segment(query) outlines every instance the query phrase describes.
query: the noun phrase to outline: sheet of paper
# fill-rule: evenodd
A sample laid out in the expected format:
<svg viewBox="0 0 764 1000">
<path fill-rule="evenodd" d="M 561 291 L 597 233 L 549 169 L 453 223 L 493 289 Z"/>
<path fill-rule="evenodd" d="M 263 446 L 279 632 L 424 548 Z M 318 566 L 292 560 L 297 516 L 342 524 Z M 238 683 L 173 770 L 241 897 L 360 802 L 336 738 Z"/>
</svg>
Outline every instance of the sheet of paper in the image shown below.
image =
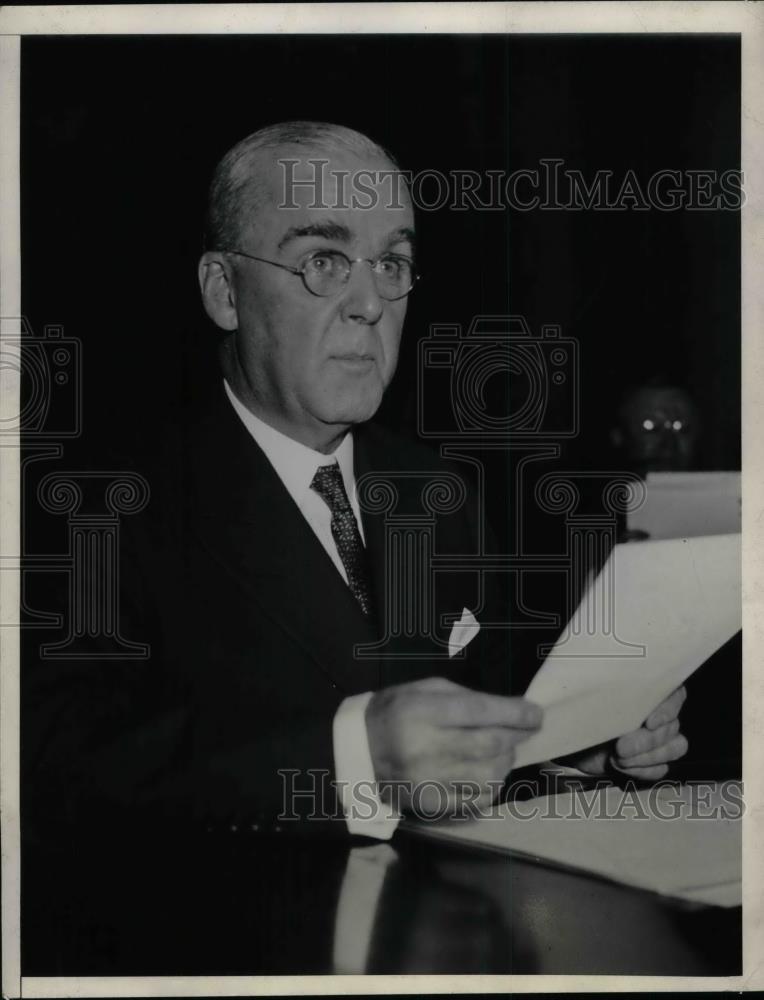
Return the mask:
<svg viewBox="0 0 764 1000">
<path fill-rule="evenodd" d="M 652 540 L 735 533 L 741 531 L 741 478 L 739 472 L 664 472 L 648 474 L 646 480 L 646 497 L 642 507 L 628 515 L 627 528 L 647 531 Z"/>
<path fill-rule="evenodd" d="M 742 829 L 740 804 L 719 786 L 702 786 L 702 795 L 691 786 L 645 789 L 638 792 L 612 787 L 540 797 L 497 807 L 494 815 L 474 820 L 415 825 L 417 834 L 460 841 L 516 853 L 590 872 L 613 880 L 693 902 L 727 906 L 740 905 L 742 896 Z"/>
<path fill-rule="evenodd" d="M 616 546 L 607 564 L 586 593 L 571 621 L 529 686 L 525 696 L 545 708 L 543 727 L 517 747 L 515 767 L 533 764 L 590 747 L 638 728 L 652 710 L 741 628 L 741 535 L 720 536 L 634 543 Z"/>
</svg>

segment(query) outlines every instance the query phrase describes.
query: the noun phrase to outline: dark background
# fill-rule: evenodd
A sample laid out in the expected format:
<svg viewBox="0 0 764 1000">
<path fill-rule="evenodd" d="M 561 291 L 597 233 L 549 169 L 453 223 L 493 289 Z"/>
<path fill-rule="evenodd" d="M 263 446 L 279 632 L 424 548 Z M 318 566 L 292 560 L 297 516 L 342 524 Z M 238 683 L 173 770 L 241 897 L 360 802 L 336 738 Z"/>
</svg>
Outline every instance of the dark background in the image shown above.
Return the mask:
<svg viewBox="0 0 764 1000">
<path fill-rule="evenodd" d="M 334 121 L 359 129 L 382 143 L 411 171 L 538 169 L 540 158 L 557 157 L 589 179 L 599 170 L 634 170 L 643 184 L 658 169 L 726 171 L 740 166 L 740 45 L 737 36 L 421 36 L 29 37 L 22 39 L 22 297 L 24 313 L 38 336 L 48 323 L 83 342 L 83 434 L 66 445 L 62 467 L 105 468 L 113 447 L 150 448 L 152 426 L 177 416 L 184 387 L 217 375 L 214 348 L 217 338 L 200 305 L 196 281 L 206 186 L 215 163 L 234 142 L 265 124 L 296 118 Z M 444 210 L 419 213 L 421 283 L 411 297 L 398 374 L 381 410 L 381 419 L 415 432 L 417 344 L 435 322 L 468 326 L 475 315 L 522 314 L 533 331 L 554 323 L 581 345 L 581 430 L 573 440 L 562 441 L 556 469 L 597 469 L 613 465 L 606 434 L 624 387 L 659 373 L 684 382 L 700 405 L 704 428 L 698 464 L 707 470 L 740 468 L 740 214 L 727 211 L 546 211 L 458 212 Z M 507 542 L 512 504 L 508 462 L 499 454 L 487 463 L 490 517 L 501 543 Z M 697 699 L 696 731 L 707 732 L 706 707 L 725 717 L 735 751 L 736 695 L 725 708 L 712 684 Z M 526 552 L 559 543 L 534 511 L 524 527 Z M 717 743 L 711 753 L 720 761 L 729 751 Z"/>
<path fill-rule="evenodd" d="M 176 392 L 182 357 L 191 346 L 202 360 L 214 337 L 199 302 L 195 275 L 206 186 L 215 163 L 233 142 L 267 123 L 297 118 L 337 121 L 367 133 L 392 150 L 405 169 L 536 169 L 543 157 L 558 157 L 588 177 L 610 168 L 618 179 L 631 167 L 643 183 L 658 169 L 722 171 L 739 167 L 739 40 L 733 36 L 262 37 L 23 38 L 22 46 L 23 303 L 34 329 L 56 322 L 84 342 L 85 438 L 96 446 L 102 419 L 132 421 L 138 411 L 160 413 Z M 624 385 L 661 372 L 683 379 L 704 411 L 701 468 L 739 469 L 739 214 L 727 211 L 562 211 L 456 212 L 419 212 L 421 285 L 411 297 L 400 373 L 382 417 L 414 428 L 414 374 L 417 342 L 434 322 L 463 324 L 480 314 L 523 314 L 534 332 L 552 322 L 581 344 L 583 421 L 575 457 L 595 466 L 602 461 L 603 430 Z"/>
</svg>

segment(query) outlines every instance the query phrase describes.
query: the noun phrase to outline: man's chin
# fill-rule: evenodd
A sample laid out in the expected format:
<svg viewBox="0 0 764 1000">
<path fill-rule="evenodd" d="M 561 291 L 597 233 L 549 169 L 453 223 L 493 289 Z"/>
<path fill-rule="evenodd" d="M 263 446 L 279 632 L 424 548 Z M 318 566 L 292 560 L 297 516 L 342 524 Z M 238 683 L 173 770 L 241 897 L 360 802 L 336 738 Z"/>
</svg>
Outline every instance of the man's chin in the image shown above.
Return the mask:
<svg viewBox="0 0 764 1000">
<path fill-rule="evenodd" d="M 380 400 L 373 405 L 368 404 L 349 407 L 338 407 L 326 412 L 322 417 L 323 421 L 327 424 L 335 426 L 351 426 L 363 423 L 373 418 L 379 407 Z"/>
<path fill-rule="evenodd" d="M 326 399 L 322 410 L 321 417 L 326 423 L 351 425 L 362 423 L 372 418 L 377 411 L 382 401 L 383 389 L 378 379 L 370 384 L 354 386 L 352 391 L 338 389 L 330 398 Z"/>
</svg>

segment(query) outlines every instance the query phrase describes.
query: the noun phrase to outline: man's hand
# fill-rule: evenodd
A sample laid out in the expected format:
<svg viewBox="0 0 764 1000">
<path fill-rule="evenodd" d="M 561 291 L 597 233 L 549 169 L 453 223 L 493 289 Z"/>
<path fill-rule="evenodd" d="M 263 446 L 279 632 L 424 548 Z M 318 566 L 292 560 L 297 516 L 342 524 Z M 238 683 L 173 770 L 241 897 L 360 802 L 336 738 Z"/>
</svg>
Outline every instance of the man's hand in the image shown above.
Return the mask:
<svg viewBox="0 0 764 1000">
<path fill-rule="evenodd" d="M 679 711 L 686 698 L 686 691 L 684 685 L 675 691 L 650 714 L 641 728 L 620 737 L 615 743 L 609 742 L 582 752 L 565 757 L 560 763 L 568 764 L 592 775 L 603 775 L 610 767 L 630 777 L 645 781 L 658 781 L 666 775 L 669 763 L 679 759 L 687 753 L 688 745 L 686 737 L 680 733 Z"/>
<path fill-rule="evenodd" d="M 514 763 L 514 747 L 541 725 L 542 712 L 538 706 L 521 698 L 510 698 L 474 691 L 441 678 L 429 679 L 390 687 L 376 692 L 366 709 L 366 725 L 375 773 L 383 794 L 395 792 L 395 805 L 406 808 L 414 804 L 430 815 L 469 797 L 478 807 L 489 805 Z"/>
</svg>

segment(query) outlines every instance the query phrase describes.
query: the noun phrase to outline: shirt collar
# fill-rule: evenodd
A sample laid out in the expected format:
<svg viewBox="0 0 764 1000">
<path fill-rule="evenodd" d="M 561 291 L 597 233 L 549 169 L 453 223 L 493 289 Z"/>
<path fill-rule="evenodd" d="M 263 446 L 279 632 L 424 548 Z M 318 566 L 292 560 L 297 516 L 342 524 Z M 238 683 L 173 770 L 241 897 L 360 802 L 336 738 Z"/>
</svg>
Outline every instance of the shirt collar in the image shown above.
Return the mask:
<svg viewBox="0 0 764 1000">
<path fill-rule="evenodd" d="M 253 438 L 265 454 L 294 500 L 300 507 L 307 494 L 318 466 L 338 463 L 348 496 L 352 498 L 355 488 L 353 465 L 354 453 L 352 432 L 347 433 L 334 453 L 328 455 L 310 448 L 280 432 L 256 416 L 244 406 L 234 394 L 226 380 L 224 380 L 225 391 L 234 409 Z"/>
</svg>

